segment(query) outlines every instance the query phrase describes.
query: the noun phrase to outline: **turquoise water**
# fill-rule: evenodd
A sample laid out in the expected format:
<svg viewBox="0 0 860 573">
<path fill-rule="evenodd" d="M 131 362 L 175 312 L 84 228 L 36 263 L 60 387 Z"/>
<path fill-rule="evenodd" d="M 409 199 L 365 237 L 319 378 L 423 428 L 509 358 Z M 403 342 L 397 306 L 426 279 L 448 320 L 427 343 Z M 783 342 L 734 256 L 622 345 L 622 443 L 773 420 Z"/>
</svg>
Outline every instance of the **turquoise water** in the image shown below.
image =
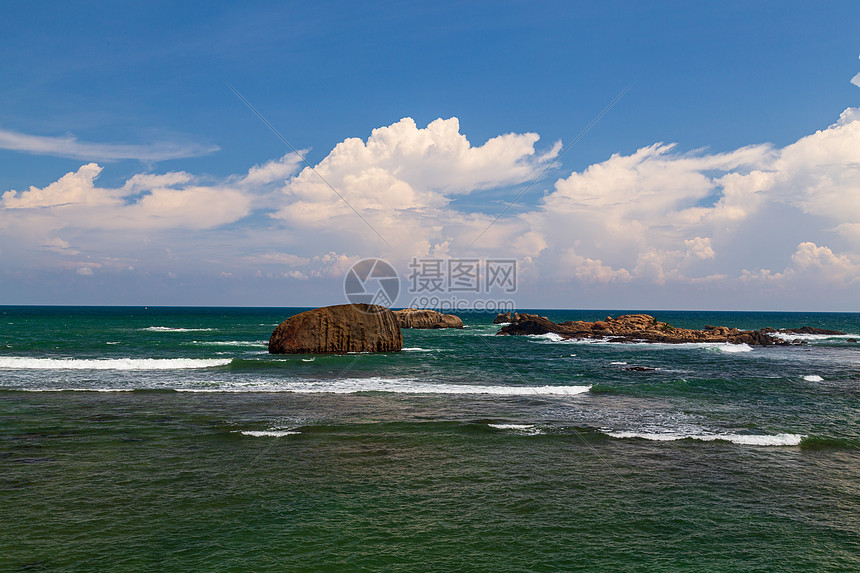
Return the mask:
<svg viewBox="0 0 860 573">
<path fill-rule="evenodd" d="M 544 337 L 496 337 L 491 315 L 463 314 L 466 330 L 404 331 L 405 351 L 386 355 L 268 356 L 265 344 L 276 324 L 300 309 L 98 308 L 0 307 L 0 570 L 431 571 L 687 570 L 692 571 L 855 571 L 860 566 L 860 345 L 841 337 L 807 337 L 807 345 L 776 348 L 573 342 Z M 724 324 L 744 328 L 814 326 L 860 334 L 859 314 L 658 312 L 659 319 L 684 327 Z M 539 311 L 555 320 L 598 319 L 621 311 Z M 643 372 L 625 370 L 633 365 L 655 369 Z"/>
</svg>

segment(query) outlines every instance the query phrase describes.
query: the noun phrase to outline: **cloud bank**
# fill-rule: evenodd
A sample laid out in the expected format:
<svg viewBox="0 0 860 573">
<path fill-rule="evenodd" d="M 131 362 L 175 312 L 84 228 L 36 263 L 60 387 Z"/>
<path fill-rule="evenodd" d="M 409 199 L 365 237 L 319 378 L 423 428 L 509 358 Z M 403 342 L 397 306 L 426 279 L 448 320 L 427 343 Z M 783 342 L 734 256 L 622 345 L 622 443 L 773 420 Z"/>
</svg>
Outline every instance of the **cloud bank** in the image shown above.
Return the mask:
<svg viewBox="0 0 860 573">
<path fill-rule="evenodd" d="M 387 258 L 404 271 L 411 257 L 441 256 L 517 258 L 520 262 L 522 291 L 538 304 L 572 306 L 569 293 L 613 296 L 643 293 L 642 303 L 672 305 L 674 292 L 710 293 L 728 300 L 743 294 L 790 306 L 810 287 L 836 301 L 852 301 L 860 279 L 860 111 L 850 107 L 830 126 L 779 149 L 763 143 L 722 153 L 682 152 L 676 144 L 655 143 L 628 154 L 617 154 L 579 171 L 557 174 L 538 182 L 522 209 L 499 220 L 472 246 L 471 242 L 495 218 L 492 209 L 467 206 L 505 207 L 488 201 L 504 189 L 513 198 L 557 157 L 561 142 L 539 151 L 537 133 L 502 134 L 476 146 L 468 141 L 456 118 L 438 119 L 421 129 L 410 117 L 374 130 L 367 139 L 346 138 L 311 169 L 292 153 L 214 183 L 185 172 L 140 173 L 117 188 L 99 187 L 100 164 L 88 163 L 45 187 L 5 191 L 0 200 L 0 221 L 5 269 L 71 272 L 83 280 L 118 273 L 152 276 L 192 270 L 227 281 L 272 279 L 304 285 L 313 280 L 337 281 L 354 261 L 371 255 Z"/>
</svg>

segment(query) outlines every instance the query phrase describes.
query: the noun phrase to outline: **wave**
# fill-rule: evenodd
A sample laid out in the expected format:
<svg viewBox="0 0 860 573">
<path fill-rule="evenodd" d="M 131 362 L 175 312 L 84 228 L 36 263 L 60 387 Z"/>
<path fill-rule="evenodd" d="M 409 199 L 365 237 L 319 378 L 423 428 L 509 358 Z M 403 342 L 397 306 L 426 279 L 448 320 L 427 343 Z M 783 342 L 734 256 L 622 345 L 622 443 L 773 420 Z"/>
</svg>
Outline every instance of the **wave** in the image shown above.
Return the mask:
<svg viewBox="0 0 860 573">
<path fill-rule="evenodd" d="M 269 382 L 231 382 L 203 388 L 175 388 L 179 392 L 194 392 L 215 393 L 220 392 L 315 393 L 348 394 L 370 392 L 405 394 L 495 395 L 500 396 L 572 396 L 588 392 L 591 386 L 501 386 L 428 383 L 404 378 L 390 379 L 375 377 L 369 378 L 334 380 L 308 380 Z"/>
<path fill-rule="evenodd" d="M 419 347 L 404 347 L 403 346 L 402 351 L 407 352 L 434 352 L 438 350 L 436 349 L 427 349 Z"/>
<path fill-rule="evenodd" d="M 507 430 L 526 435 L 539 435 L 543 433 L 542 431 L 531 424 L 499 424 L 489 423 L 488 426 L 495 429 L 502 430 Z"/>
<path fill-rule="evenodd" d="M 209 368 L 229 365 L 232 359 L 189 359 L 185 358 L 173 359 L 134 359 L 130 358 L 116 359 L 70 359 L 48 358 L 10 357 L 0 357 L 0 369 L 37 370 L 163 370 Z"/>
<path fill-rule="evenodd" d="M 257 347 L 267 345 L 269 341 L 200 341 L 194 340 L 194 341 L 181 344 L 187 344 L 209 346 L 220 346 L 243 347 Z"/>
<path fill-rule="evenodd" d="M 798 340 L 812 342 L 817 341 L 845 339 L 853 338 L 856 339 L 860 338 L 860 334 L 827 335 L 825 334 L 801 334 L 778 332 L 774 332 L 769 334 L 769 335 L 780 339 L 789 341 Z"/>
<path fill-rule="evenodd" d="M 297 435 L 302 432 L 291 430 L 268 430 L 260 431 L 248 430 L 244 430 L 239 432 L 243 435 L 255 437 L 280 437 L 290 435 Z"/>
<path fill-rule="evenodd" d="M 819 375 L 807 375 L 803 376 L 803 381 L 814 382 L 822 382 L 823 378 Z"/>
<path fill-rule="evenodd" d="M 750 352 L 754 349 L 746 343 L 735 344 L 731 343 L 688 343 L 693 346 L 706 348 L 728 353 L 735 353 Z"/>
<path fill-rule="evenodd" d="M 799 434 L 782 433 L 773 435 L 725 434 L 697 433 L 665 433 L 622 431 L 604 431 L 606 435 L 617 439 L 635 438 L 653 441 L 674 441 L 683 440 L 714 441 L 726 441 L 741 445 L 768 446 L 798 446 L 806 436 Z"/>
<path fill-rule="evenodd" d="M 525 335 L 529 337 L 528 338 L 541 341 L 557 342 L 561 342 L 575 339 L 567 339 L 560 335 L 556 333 L 548 332 L 548 333 L 537 335 Z"/>
<path fill-rule="evenodd" d="M 701 349 L 731 353 L 752 352 L 752 347 L 744 343 L 736 344 L 725 342 L 700 342 L 672 343 L 643 341 L 623 342 L 618 342 L 603 338 L 588 339 L 570 338 L 565 338 L 555 333 L 546 333 L 539 335 L 526 335 L 526 337 L 537 343 L 545 344 L 552 343 L 577 344 L 606 345 L 621 349 L 629 348 L 668 349 L 676 349 L 680 348 L 693 349 Z"/>
<path fill-rule="evenodd" d="M 29 392 L 98 392 L 102 393 L 121 392 L 133 392 L 136 390 L 132 388 L 15 388 L 14 391 Z M 3 388 L 3 390 L 10 390 L 7 388 Z"/>
<path fill-rule="evenodd" d="M 212 328 L 189 328 L 177 327 L 155 326 L 151 326 L 144 328 L 140 329 L 141 331 L 158 332 L 174 332 L 178 333 L 183 332 L 203 332 L 216 330 Z"/>
</svg>

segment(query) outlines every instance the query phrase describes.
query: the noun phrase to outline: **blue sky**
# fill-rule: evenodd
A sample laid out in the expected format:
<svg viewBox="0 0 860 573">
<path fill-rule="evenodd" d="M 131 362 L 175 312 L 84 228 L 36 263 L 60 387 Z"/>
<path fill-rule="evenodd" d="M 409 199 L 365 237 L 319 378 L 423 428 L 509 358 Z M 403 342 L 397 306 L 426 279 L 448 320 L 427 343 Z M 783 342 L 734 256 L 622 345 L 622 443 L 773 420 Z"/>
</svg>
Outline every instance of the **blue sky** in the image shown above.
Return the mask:
<svg viewBox="0 0 860 573">
<path fill-rule="evenodd" d="M 854 293 L 860 281 L 860 150 L 858 104 L 860 7 L 856 2 L 586 3 L 567 2 L 369 3 L 321 2 L 143 4 L 5 2 L 0 12 L 0 302 L 11 304 L 161 304 L 314 305 L 341 303 L 343 274 L 362 257 L 384 257 L 404 273 L 411 257 L 509 257 L 519 261 L 520 283 L 516 301 L 523 307 L 859 310 Z M 387 245 L 318 180 L 228 87 L 230 83 L 389 241 Z M 558 155 L 620 92 L 630 89 L 563 157 Z M 471 239 L 527 187 L 522 199 L 475 245 Z"/>
</svg>

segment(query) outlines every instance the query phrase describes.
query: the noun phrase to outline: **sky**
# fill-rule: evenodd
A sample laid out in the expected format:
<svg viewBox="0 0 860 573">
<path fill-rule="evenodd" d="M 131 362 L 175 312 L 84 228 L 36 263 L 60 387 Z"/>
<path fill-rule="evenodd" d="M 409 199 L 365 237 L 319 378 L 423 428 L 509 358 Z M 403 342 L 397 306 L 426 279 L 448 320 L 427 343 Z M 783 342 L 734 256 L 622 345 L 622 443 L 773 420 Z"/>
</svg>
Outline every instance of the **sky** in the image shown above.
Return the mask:
<svg viewBox="0 0 860 573">
<path fill-rule="evenodd" d="M 29 2 L 10 0 L 0 5 L 0 304 L 311 306 L 344 303 L 344 276 L 359 259 L 379 258 L 389 262 L 403 278 L 398 306 L 408 306 L 410 261 L 516 260 L 517 290 L 504 294 L 520 308 L 860 311 L 860 5 L 856 2 L 435 2 L 431 3 L 357 2 Z"/>
</svg>

